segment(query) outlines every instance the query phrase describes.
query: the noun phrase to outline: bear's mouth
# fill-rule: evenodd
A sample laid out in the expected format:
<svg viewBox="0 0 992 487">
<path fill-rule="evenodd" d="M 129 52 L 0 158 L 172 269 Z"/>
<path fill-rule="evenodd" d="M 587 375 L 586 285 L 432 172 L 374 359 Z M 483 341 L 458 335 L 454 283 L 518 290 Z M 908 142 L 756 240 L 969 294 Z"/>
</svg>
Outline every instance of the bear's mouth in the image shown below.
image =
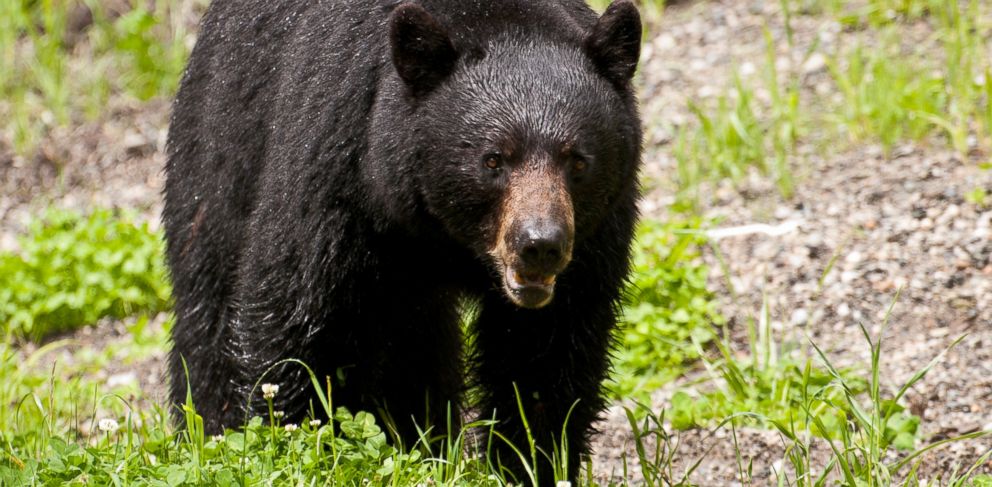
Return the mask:
<svg viewBox="0 0 992 487">
<path fill-rule="evenodd" d="M 556 279 L 556 274 L 544 275 L 526 272 L 507 265 L 503 271 L 503 283 L 506 294 L 513 303 L 521 307 L 535 309 L 540 308 L 548 304 L 553 296 Z"/>
</svg>

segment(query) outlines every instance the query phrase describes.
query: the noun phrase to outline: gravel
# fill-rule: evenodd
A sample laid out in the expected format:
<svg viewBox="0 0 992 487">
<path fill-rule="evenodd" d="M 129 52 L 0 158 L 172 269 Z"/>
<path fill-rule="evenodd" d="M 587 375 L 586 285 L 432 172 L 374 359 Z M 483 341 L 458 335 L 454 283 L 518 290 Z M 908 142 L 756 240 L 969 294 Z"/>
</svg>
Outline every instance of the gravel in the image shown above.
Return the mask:
<svg viewBox="0 0 992 487">
<path fill-rule="evenodd" d="M 804 159 L 797 166 L 796 196 L 785 201 L 767 179 L 751 175 L 738 189 L 722 183 L 707 189 L 714 198 L 705 204 L 704 214 L 720 222 L 704 258 L 711 269 L 710 284 L 722 298 L 722 311 L 736 323 L 757 315 L 766 297 L 776 339 L 787 345 L 804 345 L 808 337 L 826 351 L 836 365 L 868 370 L 870 354 L 859 324 L 884 340 L 881 353 L 883 390 L 890 394 L 961 336 L 965 336 L 928 375 L 908 392 L 904 401 L 922 419 L 920 447 L 934 441 L 987 428 L 992 414 L 992 210 L 968 202 L 964 195 L 977 187 L 992 193 L 992 172 L 978 168 L 989 156 L 975 153 L 963 158 L 950 151 L 942 139 L 902 145 L 886 153 L 881 147 L 859 143 L 840 149 L 818 143 L 814 135 L 796 150 Z M 650 123 L 645 174 L 658 183 L 641 208 L 648 217 L 668 218 L 665 209 L 672 200 L 669 174 L 675 172 L 670 145 L 677 127 L 692 123 L 687 101 L 710 98 L 732 83 L 733 66 L 742 77 L 760 75 L 765 58 L 764 27 L 775 38 L 776 65 L 781 72 L 798 67 L 805 94 L 832 92 L 823 55 L 870 35 L 866 32 L 846 31 L 825 17 L 797 16 L 792 18 L 793 44 L 788 47 L 777 2 L 697 2 L 668 9 L 642 59 L 644 118 Z M 681 433 L 674 471 L 681 475 L 698 457 L 704 457 L 689 479 L 700 485 L 732 485 L 739 482 L 737 450 L 725 433 L 694 430 Z M 783 442 L 773 432 L 747 429 L 736 432 L 743 463 L 752 462 L 755 483 L 775 482 L 773 467 L 783 459 Z M 601 481 L 618 469 L 620 454 L 636 458 L 627 418 L 613 410 L 604 419 L 594 458 Z M 967 467 L 992 447 L 992 438 L 950 445 L 924 456 L 918 474 L 922 479 L 946 475 L 957 465 Z M 665 408 L 672 393 L 698 378 L 696 373 L 655 393 L 652 405 Z M 906 29 L 904 44 L 924 43 L 930 28 L 920 22 Z M 742 351 L 748 346 L 745 329 L 731 329 L 733 343 Z M 813 452 L 814 465 L 824 465 L 830 457 L 822 441 Z M 992 473 L 992 462 L 987 462 L 977 471 Z M 716 249 L 728 265 L 724 275 Z"/>
</svg>

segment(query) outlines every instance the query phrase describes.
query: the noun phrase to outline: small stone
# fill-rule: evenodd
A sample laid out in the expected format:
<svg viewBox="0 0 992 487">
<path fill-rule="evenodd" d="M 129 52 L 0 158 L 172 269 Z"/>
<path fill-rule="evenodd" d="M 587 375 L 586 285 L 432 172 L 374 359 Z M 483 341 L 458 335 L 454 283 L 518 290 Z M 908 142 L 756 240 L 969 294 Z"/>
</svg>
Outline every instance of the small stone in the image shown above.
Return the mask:
<svg viewBox="0 0 992 487">
<path fill-rule="evenodd" d="M 126 150 L 131 151 L 138 151 L 150 145 L 148 139 L 143 134 L 133 131 L 129 131 L 124 134 L 123 140 L 123 144 Z"/>
<path fill-rule="evenodd" d="M 108 378 L 106 383 L 108 388 L 112 388 L 125 385 L 137 384 L 137 379 L 136 374 L 132 371 L 133 372 L 128 372 L 117 374 L 112 375 Z"/>
<path fill-rule="evenodd" d="M 677 44 L 673 36 L 666 34 L 662 34 L 657 37 L 654 43 L 655 47 L 660 50 L 670 50 L 675 48 Z"/>
<path fill-rule="evenodd" d="M 778 72 L 782 73 L 788 71 L 791 67 L 791 63 L 789 59 L 785 57 L 779 57 L 775 62 L 775 68 Z"/>
<path fill-rule="evenodd" d="M 879 292 L 886 292 L 890 291 L 895 287 L 893 281 L 889 279 L 883 279 L 873 284 L 873 289 Z"/>
<path fill-rule="evenodd" d="M 821 71 L 827 67 L 827 58 L 821 53 L 815 52 L 802 64 L 802 69 L 805 74 L 813 74 Z"/>
<path fill-rule="evenodd" d="M 791 316 L 790 321 L 793 326 L 805 326 L 809 319 L 809 312 L 804 308 L 798 308 L 793 311 Z"/>
</svg>

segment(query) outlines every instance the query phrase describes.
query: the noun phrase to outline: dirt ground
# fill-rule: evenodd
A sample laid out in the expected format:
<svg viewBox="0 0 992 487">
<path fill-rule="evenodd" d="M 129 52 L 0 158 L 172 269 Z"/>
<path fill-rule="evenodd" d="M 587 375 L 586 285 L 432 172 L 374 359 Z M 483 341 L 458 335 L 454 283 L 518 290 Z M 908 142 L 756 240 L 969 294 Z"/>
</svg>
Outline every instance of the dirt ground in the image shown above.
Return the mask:
<svg viewBox="0 0 992 487">
<path fill-rule="evenodd" d="M 712 239 L 730 268 L 725 276 L 711 247 L 704 257 L 714 271 L 710 281 L 723 300 L 723 313 L 739 324 L 758 313 L 764 295 L 768 300 L 775 338 L 785 346 L 800 344 L 810 337 L 840 363 L 867 368 L 868 349 L 857 324 L 878 334 L 885 311 L 902 289 L 883 338 L 883 378 L 896 387 L 962 334 L 967 337 L 907 395 L 906 404 L 923 419 L 923 443 L 992 427 L 992 214 L 966 201 L 963 195 L 978 186 L 992 193 L 992 171 L 980 171 L 981 154 L 960 158 L 941 141 L 900 145 L 887 155 L 880 147 L 862 143 L 839 149 L 819 144 L 813 141 L 797 149 L 795 198 L 783 200 L 769 182 L 755 176 L 741 190 L 719 185 L 708 189 L 714 200 L 704 207 L 708 216 L 718 217 L 720 230 L 764 223 L 783 232 L 715 232 Z M 29 217 L 49 205 L 83 209 L 95 206 L 140 208 L 153 223 L 159 213 L 169 104 L 115 101 L 102 121 L 54 131 L 37 153 L 25 159 L 0 144 L 0 250 L 12 250 Z M 765 60 L 764 26 L 780 41 L 785 35 L 777 2 L 743 1 L 680 2 L 668 8 L 644 49 L 640 74 L 647 149 L 644 173 L 652 189 L 641 208 L 646 216 L 665 218 L 664 208 L 672 201 L 667 175 L 675 171 L 670 149 L 676 127 L 691 122 L 687 101 L 719 95 L 730 82 L 735 65 L 741 73 L 753 72 Z M 737 481 L 737 448 L 745 462 L 751 461 L 755 486 L 775 483 L 772 468 L 780 468 L 784 444 L 773 432 L 747 429 L 737 432 L 737 447 L 728 431 L 690 431 L 681 433 L 675 473 L 704 456 L 690 480 L 700 485 L 731 485 Z M 777 44 L 780 68 L 802 74 L 804 92 L 831 90 L 820 53 L 833 53 L 837 43 L 865 33 L 847 31 L 825 17 L 796 15 L 792 22 L 794 45 Z M 638 476 L 630 428 L 618 405 L 607 412 L 595 444 L 596 476 L 603 479 L 622 473 L 621 453 L 626 453 L 632 477 Z M 952 445 L 924 457 L 920 478 L 936 478 L 960 464 L 968 465 L 992 446 L 989 439 Z M 162 394 L 162 356 L 155 356 L 136 370 L 138 381 L 154 398 Z M 118 323 L 107 322 L 78 334 L 81 343 L 128 339 Z M 907 28 L 906 42 L 926 38 L 928 30 L 923 24 Z M 678 382 L 653 395 L 654 406 L 664 407 Z M 738 327 L 733 340 L 744 349 L 745 337 Z M 826 459 L 826 445 L 818 446 L 813 458 Z M 837 262 L 820 285 L 820 279 L 834 255 Z M 992 473 L 992 463 L 981 468 Z"/>
<path fill-rule="evenodd" d="M 768 301 L 773 330 L 782 347 L 802 348 L 808 335 L 838 363 L 867 369 L 870 352 L 858 325 L 862 323 L 875 335 L 881 333 L 885 312 L 901 290 L 883 336 L 882 377 L 893 391 L 957 338 L 967 335 L 906 397 L 911 411 L 921 417 L 923 444 L 992 427 L 992 212 L 965 201 L 964 194 L 976 187 L 992 189 L 992 173 L 977 167 L 989 157 L 976 151 L 962 160 L 941 141 L 900 145 L 886 155 L 881 147 L 863 143 L 839 150 L 817 144 L 815 135 L 797 149 L 795 197 L 784 201 L 768 179 L 751 178 L 738 191 L 725 185 L 707 188 L 714 197 L 704 212 L 719 221 L 713 244 L 729 267 L 725 275 L 713 247 L 704 256 L 712 271 L 711 283 L 723 298 L 723 312 L 738 324 L 759 313 L 764 296 Z M 870 33 L 848 31 L 826 17 L 797 16 L 792 19 L 793 46 L 788 48 L 778 2 L 697 2 L 669 7 L 642 60 L 644 118 L 648 122 L 646 176 L 663 182 L 676 169 L 670 152 L 674 128 L 692 119 L 686 101 L 714 97 L 732 82 L 733 66 L 744 76 L 765 60 L 764 27 L 776 38 L 777 68 L 800 75 L 803 95 L 832 91 L 823 58 L 842 42 L 849 46 L 853 38 L 871 46 Z M 737 452 L 729 432 L 690 431 L 682 435 L 675 473 L 704 456 L 691 480 L 701 485 L 730 485 L 738 480 Z M 736 432 L 744 464 L 752 460 L 755 485 L 776 483 L 772 468 L 780 469 L 784 443 L 771 431 L 746 430 Z M 949 473 L 955 465 L 968 466 L 992 447 L 992 439 L 955 444 L 924 457 L 919 478 L 934 479 Z M 631 458 L 631 435 L 623 414 L 614 408 L 605 420 L 594 463 L 606 467 L 625 450 Z M 662 185 L 645 199 L 645 213 L 662 218 L 672 193 Z M 923 22 L 907 27 L 904 43 L 925 42 L 931 30 Z M 662 408 L 681 381 L 654 394 L 654 406 Z M 822 464 L 829 455 L 823 443 L 813 454 Z M 733 336 L 743 350 L 747 341 L 741 326 Z M 821 284 L 820 279 L 834 256 L 836 262 Z M 980 470 L 992 471 L 988 462 Z"/>
</svg>

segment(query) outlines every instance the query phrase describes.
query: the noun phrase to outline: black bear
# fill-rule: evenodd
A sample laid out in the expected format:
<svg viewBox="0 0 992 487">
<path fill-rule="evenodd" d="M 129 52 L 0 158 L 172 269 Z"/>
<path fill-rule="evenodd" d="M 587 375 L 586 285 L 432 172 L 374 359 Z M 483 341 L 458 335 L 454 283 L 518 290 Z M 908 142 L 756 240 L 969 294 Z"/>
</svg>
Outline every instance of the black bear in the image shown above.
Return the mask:
<svg viewBox="0 0 992 487">
<path fill-rule="evenodd" d="M 248 404 L 249 393 L 270 365 L 295 357 L 332 382 L 333 405 L 380 413 L 408 446 L 416 442 L 418 426 L 440 435 L 457 419 L 465 390 L 475 387 L 480 416 L 500 420 L 496 429 L 525 449 L 518 396 L 538 447 L 548 456 L 564 441 L 568 475 L 573 478 L 604 400 L 602 392 L 637 212 L 641 131 L 632 79 L 638 60 L 642 25 L 630 0 L 617 0 L 600 17 L 580 0 L 214 0 L 207 12 L 174 106 L 169 134 L 163 219 L 177 312 L 170 361 L 172 402 L 184 403 L 187 387 L 209 433 L 240 425 L 260 404 Z M 290 421 L 301 421 L 316 403 L 306 370 L 286 363 L 264 377 L 282 388 L 274 401 Z M 466 353 L 460 311 L 467 302 L 475 309 L 471 353 Z M 493 441 L 499 456 L 512 472 L 520 471 L 503 441 Z M 545 460 L 537 469 L 549 481 Z"/>
</svg>

